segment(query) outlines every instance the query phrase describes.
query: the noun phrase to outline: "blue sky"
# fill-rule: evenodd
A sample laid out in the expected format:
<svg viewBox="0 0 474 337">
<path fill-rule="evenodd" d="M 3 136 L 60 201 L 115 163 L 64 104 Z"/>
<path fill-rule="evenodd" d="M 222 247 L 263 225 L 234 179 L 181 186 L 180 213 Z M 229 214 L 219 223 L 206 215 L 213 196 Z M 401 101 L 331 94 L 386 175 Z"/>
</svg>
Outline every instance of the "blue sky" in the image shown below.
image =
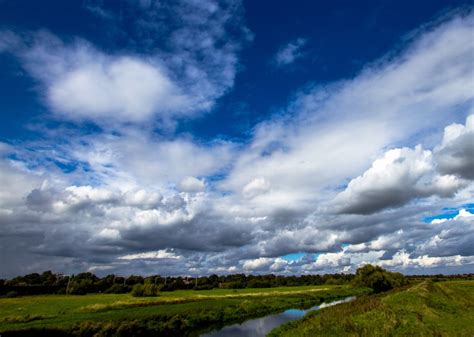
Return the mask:
<svg viewBox="0 0 474 337">
<path fill-rule="evenodd" d="M 472 210 L 474 169 L 473 106 L 474 79 L 473 7 L 469 1 L 337 1 L 333 2 L 237 1 L 57 1 L 17 1 L 0 1 L 0 84 L 4 92 L 0 97 L 0 181 L 4 187 L 0 195 L 1 255 L 7 259 L 0 277 L 47 269 L 69 272 L 88 270 L 100 273 L 189 275 L 238 272 L 295 274 L 354 271 L 362 263 L 378 263 L 390 269 L 408 272 L 462 272 L 474 264 Z"/>
<path fill-rule="evenodd" d="M 328 83 L 355 76 L 365 65 L 402 46 L 408 35 L 421 24 L 435 20 L 447 12 L 469 3 L 465 1 L 419 1 L 414 4 L 392 1 L 363 1 L 354 6 L 347 2 L 320 2 L 302 1 L 294 6 L 289 6 L 283 1 L 274 1 L 270 7 L 267 2 L 244 2 L 246 25 L 253 35 L 253 40 L 240 54 L 241 62 L 234 86 L 228 94 L 219 98 L 216 108 L 197 119 L 181 121 L 178 131 L 187 132 L 207 140 L 217 137 L 237 137 L 244 140 L 248 138 L 249 128 L 284 107 L 298 90 L 307 85 Z M 80 36 L 113 53 L 117 50 L 132 50 L 140 53 L 140 47 L 130 47 L 121 35 L 108 30 L 107 22 L 91 14 L 90 8 L 99 6 L 92 1 L 49 1 L 42 3 L 21 0 L 15 2 L 3 1 L 0 19 L 3 29 L 26 31 L 46 29 L 68 39 Z M 25 131 L 25 125 L 45 112 L 38 93 L 31 89 L 37 84 L 34 79 L 20 75 L 24 71 L 12 55 L 2 54 L 2 87 L 8 90 L 1 98 L 1 106 L 10 113 L 1 114 L 1 136 L 10 139 L 31 137 L 30 133 Z M 272 59 L 280 48 L 299 38 L 307 39 L 302 49 L 303 57 L 290 67 L 274 68 Z M 105 3 L 111 6 L 111 10 L 117 11 L 119 2 L 110 1 Z M 97 34 L 98 28 L 104 32 Z"/>
</svg>

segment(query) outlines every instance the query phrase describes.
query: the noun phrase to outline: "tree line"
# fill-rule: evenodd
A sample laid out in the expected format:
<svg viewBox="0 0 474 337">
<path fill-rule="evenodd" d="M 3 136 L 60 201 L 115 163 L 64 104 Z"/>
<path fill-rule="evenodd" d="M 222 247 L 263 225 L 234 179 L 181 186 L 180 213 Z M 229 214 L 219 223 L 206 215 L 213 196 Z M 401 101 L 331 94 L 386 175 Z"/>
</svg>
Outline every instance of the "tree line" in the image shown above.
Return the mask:
<svg viewBox="0 0 474 337">
<path fill-rule="evenodd" d="M 126 277 L 111 274 L 101 278 L 89 272 L 72 275 L 66 275 L 46 271 L 42 273 L 33 273 L 6 280 L 0 280 L 0 294 L 4 294 L 9 291 L 14 291 L 26 295 L 54 293 L 59 294 L 73 294 L 77 295 L 91 293 L 129 293 L 135 285 L 156 285 L 160 291 L 168 291 L 192 289 L 197 290 L 208 290 L 216 288 L 232 289 L 253 288 L 264 288 L 284 286 L 319 285 L 326 284 L 349 284 L 355 275 L 347 274 L 303 275 L 299 276 L 265 275 L 256 275 L 236 274 L 219 276 L 215 274 L 209 276 L 191 277 L 185 277 L 179 276 L 175 277 L 156 275 L 143 277 L 134 275 Z"/>
<path fill-rule="evenodd" d="M 419 279 L 431 278 L 435 280 L 460 279 L 474 279 L 474 274 L 452 275 L 429 275 L 405 276 L 399 273 L 389 272 L 378 266 L 367 265 L 358 269 L 356 274 L 347 274 L 343 273 L 335 274 L 288 276 L 271 274 L 265 275 L 250 275 L 242 274 L 199 276 L 201 277 L 168 277 L 157 275 L 143 277 L 134 275 L 126 277 L 111 274 L 101 278 L 89 272 L 80 273 L 75 275 L 66 275 L 49 271 L 41 273 L 33 273 L 6 280 L 0 279 L 0 295 L 5 296 L 47 294 L 65 294 L 80 295 L 94 293 L 135 293 L 139 296 L 146 296 L 146 294 L 156 294 L 162 291 L 169 291 L 190 289 L 197 290 L 208 290 L 218 288 L 231 289 L 254 288 L 265 288 L 287 286 L 322 285 L 334 285 L 351 284 L 370 287 L 376 292 L 388 290 Z"/>
</svg>

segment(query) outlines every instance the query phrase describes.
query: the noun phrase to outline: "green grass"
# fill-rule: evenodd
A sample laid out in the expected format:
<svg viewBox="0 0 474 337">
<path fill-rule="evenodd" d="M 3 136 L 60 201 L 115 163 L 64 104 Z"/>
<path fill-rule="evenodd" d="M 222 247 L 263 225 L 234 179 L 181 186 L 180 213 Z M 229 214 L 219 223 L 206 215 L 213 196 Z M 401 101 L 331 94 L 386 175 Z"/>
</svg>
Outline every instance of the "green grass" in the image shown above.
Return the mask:
<svg viewBox="0 0 474 337">
<path fill-rule="evenodd" d="M 332 307 L 311 314 L 300 320 L 291 322 L 273 330 L 270 336 L 274 337 L 335 336 L 474 336 L 474 281 L 451 281 L 435 283 L 427 281 L 406 288 L 379 295 L 363 296 L 353 302 Z"/>
<path fill-rule="evenodd" d="M 128 294 L 97 294 L 80 296 L 64 295 L 28 296 L 16 298 L 0 298 L 0 334 L 6 336 L 13 331 L 31 331 L 39 329 L 55 329 L 79 335 L 114 335 L 118 330 L 139 329 L 157 334 L 174 333 L 174 335 L 188 335 L 218 326 L 280 311 L 294 307 L 309 307 L 324 300 L 363 293 L 368 290 L 346 286 L 305 286 L 303 287 L 287 287 L 256 289 L 215 289 L 207 291 L 198 291 L 186 290 L 171 292 L 163 292 L 159 297 L 135 298 Z"/>
</svg>

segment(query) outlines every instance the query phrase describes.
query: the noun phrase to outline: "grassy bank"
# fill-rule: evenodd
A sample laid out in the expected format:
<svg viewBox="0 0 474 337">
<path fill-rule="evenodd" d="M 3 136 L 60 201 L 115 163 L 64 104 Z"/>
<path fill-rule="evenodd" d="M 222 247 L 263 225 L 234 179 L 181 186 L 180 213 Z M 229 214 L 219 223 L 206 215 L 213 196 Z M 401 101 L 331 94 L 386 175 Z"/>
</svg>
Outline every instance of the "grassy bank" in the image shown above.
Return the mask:
<svg viewBox="0 0 474 337">
<path fill-rule="evenodd" d="M 367 292 L 363 289 L 346 286 L 305 286 L 303 287 L 290 287 L 234 290 L 218 289 L 207 291 L 197 291 L 187 290 L 162 293 L 159 297 L 135 298 L 127 294 L 116 295 L 112 294 L 99 294 L 79 296 L 63 295 L 30 296 L 15 298 L 0 298 L 0 332 L 2 336 L 30 334 L 45 335 L 111 336 L 148 335 L 168 335 L 172 336 L 191 335 L 217 327 L 272 313 L 295 307 L 306 308 L 322 301 Z"/>
<path fill-rule="evenodd" d="M 474 336 L 474 281 L 457 281 L 439 282 L 425 281 L 410 287 L 378 295 L 362 296 L 353 302 L 325 309 L 308 315 L 303 319 L 286 324 L 272 331 L 270 337 L 336 336 Z"/>
</svg>

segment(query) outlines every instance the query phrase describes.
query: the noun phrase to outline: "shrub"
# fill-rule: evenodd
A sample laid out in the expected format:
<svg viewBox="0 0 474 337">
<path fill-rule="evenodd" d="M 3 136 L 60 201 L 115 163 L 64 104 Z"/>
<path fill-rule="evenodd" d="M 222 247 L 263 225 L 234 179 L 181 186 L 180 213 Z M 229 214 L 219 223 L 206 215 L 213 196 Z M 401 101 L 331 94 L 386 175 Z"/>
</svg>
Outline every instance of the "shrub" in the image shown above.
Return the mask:
<svg viewBox="0 0 474 337">
<path fill-rule="evenodd" d="M 153 284 L 146 284 L 145 286 L 144 284 L 143 295 L 144 296 L 158 296 L 159 294 L 159 288 L 157 285 Z"/>
<path fill-rule="evenodd" d="M 387 271 L 382 268 L 378 266 L 373 266 L 369 264 L 358 269 L 354 281 L 356 285 L 372 288 L 375 293 L 377 293 L 390 290 L 391 289 L 405 285 L 408 283 L 406 278 L 401 274 Z"/>
<path fill-rule="evenodd" d="M 143 295 L 143 290 L 144 286 L 141 284 L 137 284 L 133 286 L 131 293 L 132 296 L 137 297 L 142 297 Z"/>
<path fill-rule="evenodd" d="M 6 293 L 5 297 L 9 298 L 13 298 L 18 297 L 19 294 L 15 291 L 10 291 Z"/>
<path fill-rule="evenodd" d="M 130 287 L 126 285 L 120 284 L 113 284 L 112 286 L 105 291 L 105 293 L 112 294 L 122 294 L 130 292 Z"/>
<path fill-rule="evenodd" d="M 233 282 L 229 282 L 223 283 L 221 284 L 221 288 L 226 289 L 240 289 L 245 288 L 245 284 L 243 282 L 237 281 L 231 281 Z"/>
<path fill-rule="evenodd" d="M 162 291 L 174 291 L 176 289 L 174 284 L 172 284 L 168 283 L 168 284 L 161 285 L 159 290 Z"/>
<path fill-rule="evenodd" d="M 159 287 L 154 284 L 144 284 L 146 285 L 139 284 L 135 284 L 137 285 L 133 286 L 131 294 L 135 297 L 145 297 L 158 296 L 159 294 Z"/>
<path fill-rule="evenodd" d="M 270 282 L 264 280 L 252 279 L 247 283 L 247 288 L 267 288 L 271 287 L 271 286 Z"/>
<path fill-rule="evenodd" d="M 204 285 L 200 285 L 193 287 L 193 290 L 212 290 L 213 288 L 214 287 L 210 284 L 206 284 Z"/>
</svg>

